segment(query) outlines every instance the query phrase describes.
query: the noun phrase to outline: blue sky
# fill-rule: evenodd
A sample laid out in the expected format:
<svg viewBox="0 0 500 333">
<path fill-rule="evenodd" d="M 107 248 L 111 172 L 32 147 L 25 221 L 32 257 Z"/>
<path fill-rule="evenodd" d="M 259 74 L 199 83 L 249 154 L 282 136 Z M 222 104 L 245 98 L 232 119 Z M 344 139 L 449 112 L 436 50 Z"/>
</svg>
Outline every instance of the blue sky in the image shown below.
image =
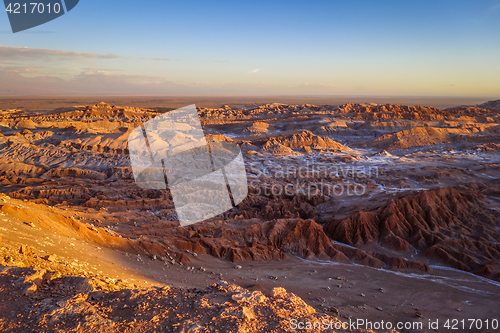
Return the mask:
<svg viewBox="0 0 500 333">
<path fill-rule="evenodd" d="M 500 96 L 500 0 L 398 1 L 157 1 L 82 0 L 71 12 L 51 22 L 24 32 L 12 34 L 6 13 L 0 15 L 0 46 L 0 90 L 18 92 L 7 82 L 15 82 L 27 93 L 48 93 L 51 89 L 65 93 L 91 93 L 95 90 L 120 93 L 253 94 L 312 94 L 343 95 Z"/>
</svg>

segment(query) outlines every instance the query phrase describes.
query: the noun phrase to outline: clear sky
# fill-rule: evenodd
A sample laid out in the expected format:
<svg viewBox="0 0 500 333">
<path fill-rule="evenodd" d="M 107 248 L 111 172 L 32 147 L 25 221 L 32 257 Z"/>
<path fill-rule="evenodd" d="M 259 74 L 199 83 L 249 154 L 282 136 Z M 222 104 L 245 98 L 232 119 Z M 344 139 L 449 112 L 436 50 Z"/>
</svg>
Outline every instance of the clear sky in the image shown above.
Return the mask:
<svg viewBox="0 0 500 333">
<path fill-rule="evenodd" d="M 216 94 L 362 95 L 467 96 L 500 96 L 500 0 L 475 0 L 319 1 L 173 1 L 81 0 L 73 10 L 59 18 L 36 28 L 15 34 L 11 32 L 6 13 L 0 13 L 0 93 L 57 93 Z"/>
</svg>

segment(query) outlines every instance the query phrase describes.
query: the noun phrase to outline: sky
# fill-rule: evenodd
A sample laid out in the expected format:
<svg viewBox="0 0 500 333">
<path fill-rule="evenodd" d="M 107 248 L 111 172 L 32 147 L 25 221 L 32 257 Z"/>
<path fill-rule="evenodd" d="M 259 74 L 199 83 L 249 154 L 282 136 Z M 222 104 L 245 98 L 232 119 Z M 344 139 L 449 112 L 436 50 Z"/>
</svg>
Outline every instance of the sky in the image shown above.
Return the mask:
<svg viewBox="0 0 500 333">
<path fill-rule="evenodd" d="M 177 1 L 81 0 L 73 10 L 58 18 L 36 28 L 13 34 L 6 13 L 0 13 L 0 94 L 116 94 L 279 95 L 359 95 L 398 96 L 471 96 L 500 97 L 500 0 L 456 0 L 304 1 Z"/>
</svg>

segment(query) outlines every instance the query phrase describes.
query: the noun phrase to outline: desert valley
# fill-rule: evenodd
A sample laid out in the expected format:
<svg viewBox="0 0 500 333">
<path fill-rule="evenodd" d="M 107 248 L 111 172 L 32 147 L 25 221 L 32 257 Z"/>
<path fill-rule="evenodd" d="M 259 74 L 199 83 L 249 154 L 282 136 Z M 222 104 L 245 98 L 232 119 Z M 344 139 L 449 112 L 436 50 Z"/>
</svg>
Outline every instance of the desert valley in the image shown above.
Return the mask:
<svg viewBox="0 0 500 333">
<path fill-rule="evenodd" d="M 3 109 L 0 118 L 0 332 L 292 332 L 290 320 L 344 322 L 360 319 L 375 321 L 425 323 L 423 329 L 406 328 L 401 332 L 434 332 L 425 328 L 429 320 L 466 319 L 499 320 L 500 277 L 500 100 L 475 105 L 444 108 L 370 103 L 324 104 L 247 104 L 240 106 L 198 107 L 198 113 L 208 142 L 234 142 L 242 148 L 248 182 L 248 196 L 235 208 L 203 222 L 180 227 L 169 190 L 140 189 L 135 182 L 129 158 L 128 139 L 131 132 L 145 122 L 174 108 L 130 107 L 101 103 L 89 105 L 66 105 L 55 109 L 25 108 L 19 100 L 19 108 Z M 498 332 L 484 326 L 476 332 Z M 314 327 L 310 332 L 324 332 Z"/>
</svg>

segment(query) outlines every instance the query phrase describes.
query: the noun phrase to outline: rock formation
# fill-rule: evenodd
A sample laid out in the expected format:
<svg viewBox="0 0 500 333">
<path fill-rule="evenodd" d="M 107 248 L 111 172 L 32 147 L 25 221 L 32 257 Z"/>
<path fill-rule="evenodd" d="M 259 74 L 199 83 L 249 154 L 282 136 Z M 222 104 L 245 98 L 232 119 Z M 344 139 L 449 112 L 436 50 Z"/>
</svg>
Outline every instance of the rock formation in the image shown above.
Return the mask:
<svg viewBox="0 0 500 333">
<path fill-rule="evenodd" d="M 333 239 L 346 244 L 361 247 L 368 245 L 379 244 L 388 249 L 403 253 L 417 253 L 437 263 L 448 265 L 454 268 L 477 273 L 500 281 L 500 245 L 498 241 L 500 237 L 500 219 L 496 211 L 489 209 L 483 201 L 483 196 L 479 191 L 461 187 L 462 192 L 453 187 L 434 190 L 423 191 L 413 196 L 408 196 L 395 200 L 391 200 L 383 206 L 373 211 L 361 211 L 345 219 L 329 219 L 324 226 L 326 234 Z"/>
<path fill-rule="evenodd" d="M 289 330 L 291 318 L 299 318 L 304 321 L 317 322 L 326 321 L 336 323 L 339 319 L 320 314 L 298 297 L 282 288 L 276 288 L 267 296 L 258 291 L 250 291 L 224 281 L 219 282 L 205 288 L 193 290 L 167 287 L 138 290 L 125 289 L 108 293 L 93 290 L 86 278 L 74 277 L 53 278 L 53 273 L 45 271 L 34 271 L 28 268 L 6 267 L 1 266 L 0 271 L 0 310 L 1 315 L 0 328 L 2 332 L 127 332 L 202 332 L 207 330 L 225 332 L 284 332 Z M 320 332 L 320 329 L 314 329 L 309 332 Z M 13 285 L 10 281 L 17 281 Z"/>
</svg>

